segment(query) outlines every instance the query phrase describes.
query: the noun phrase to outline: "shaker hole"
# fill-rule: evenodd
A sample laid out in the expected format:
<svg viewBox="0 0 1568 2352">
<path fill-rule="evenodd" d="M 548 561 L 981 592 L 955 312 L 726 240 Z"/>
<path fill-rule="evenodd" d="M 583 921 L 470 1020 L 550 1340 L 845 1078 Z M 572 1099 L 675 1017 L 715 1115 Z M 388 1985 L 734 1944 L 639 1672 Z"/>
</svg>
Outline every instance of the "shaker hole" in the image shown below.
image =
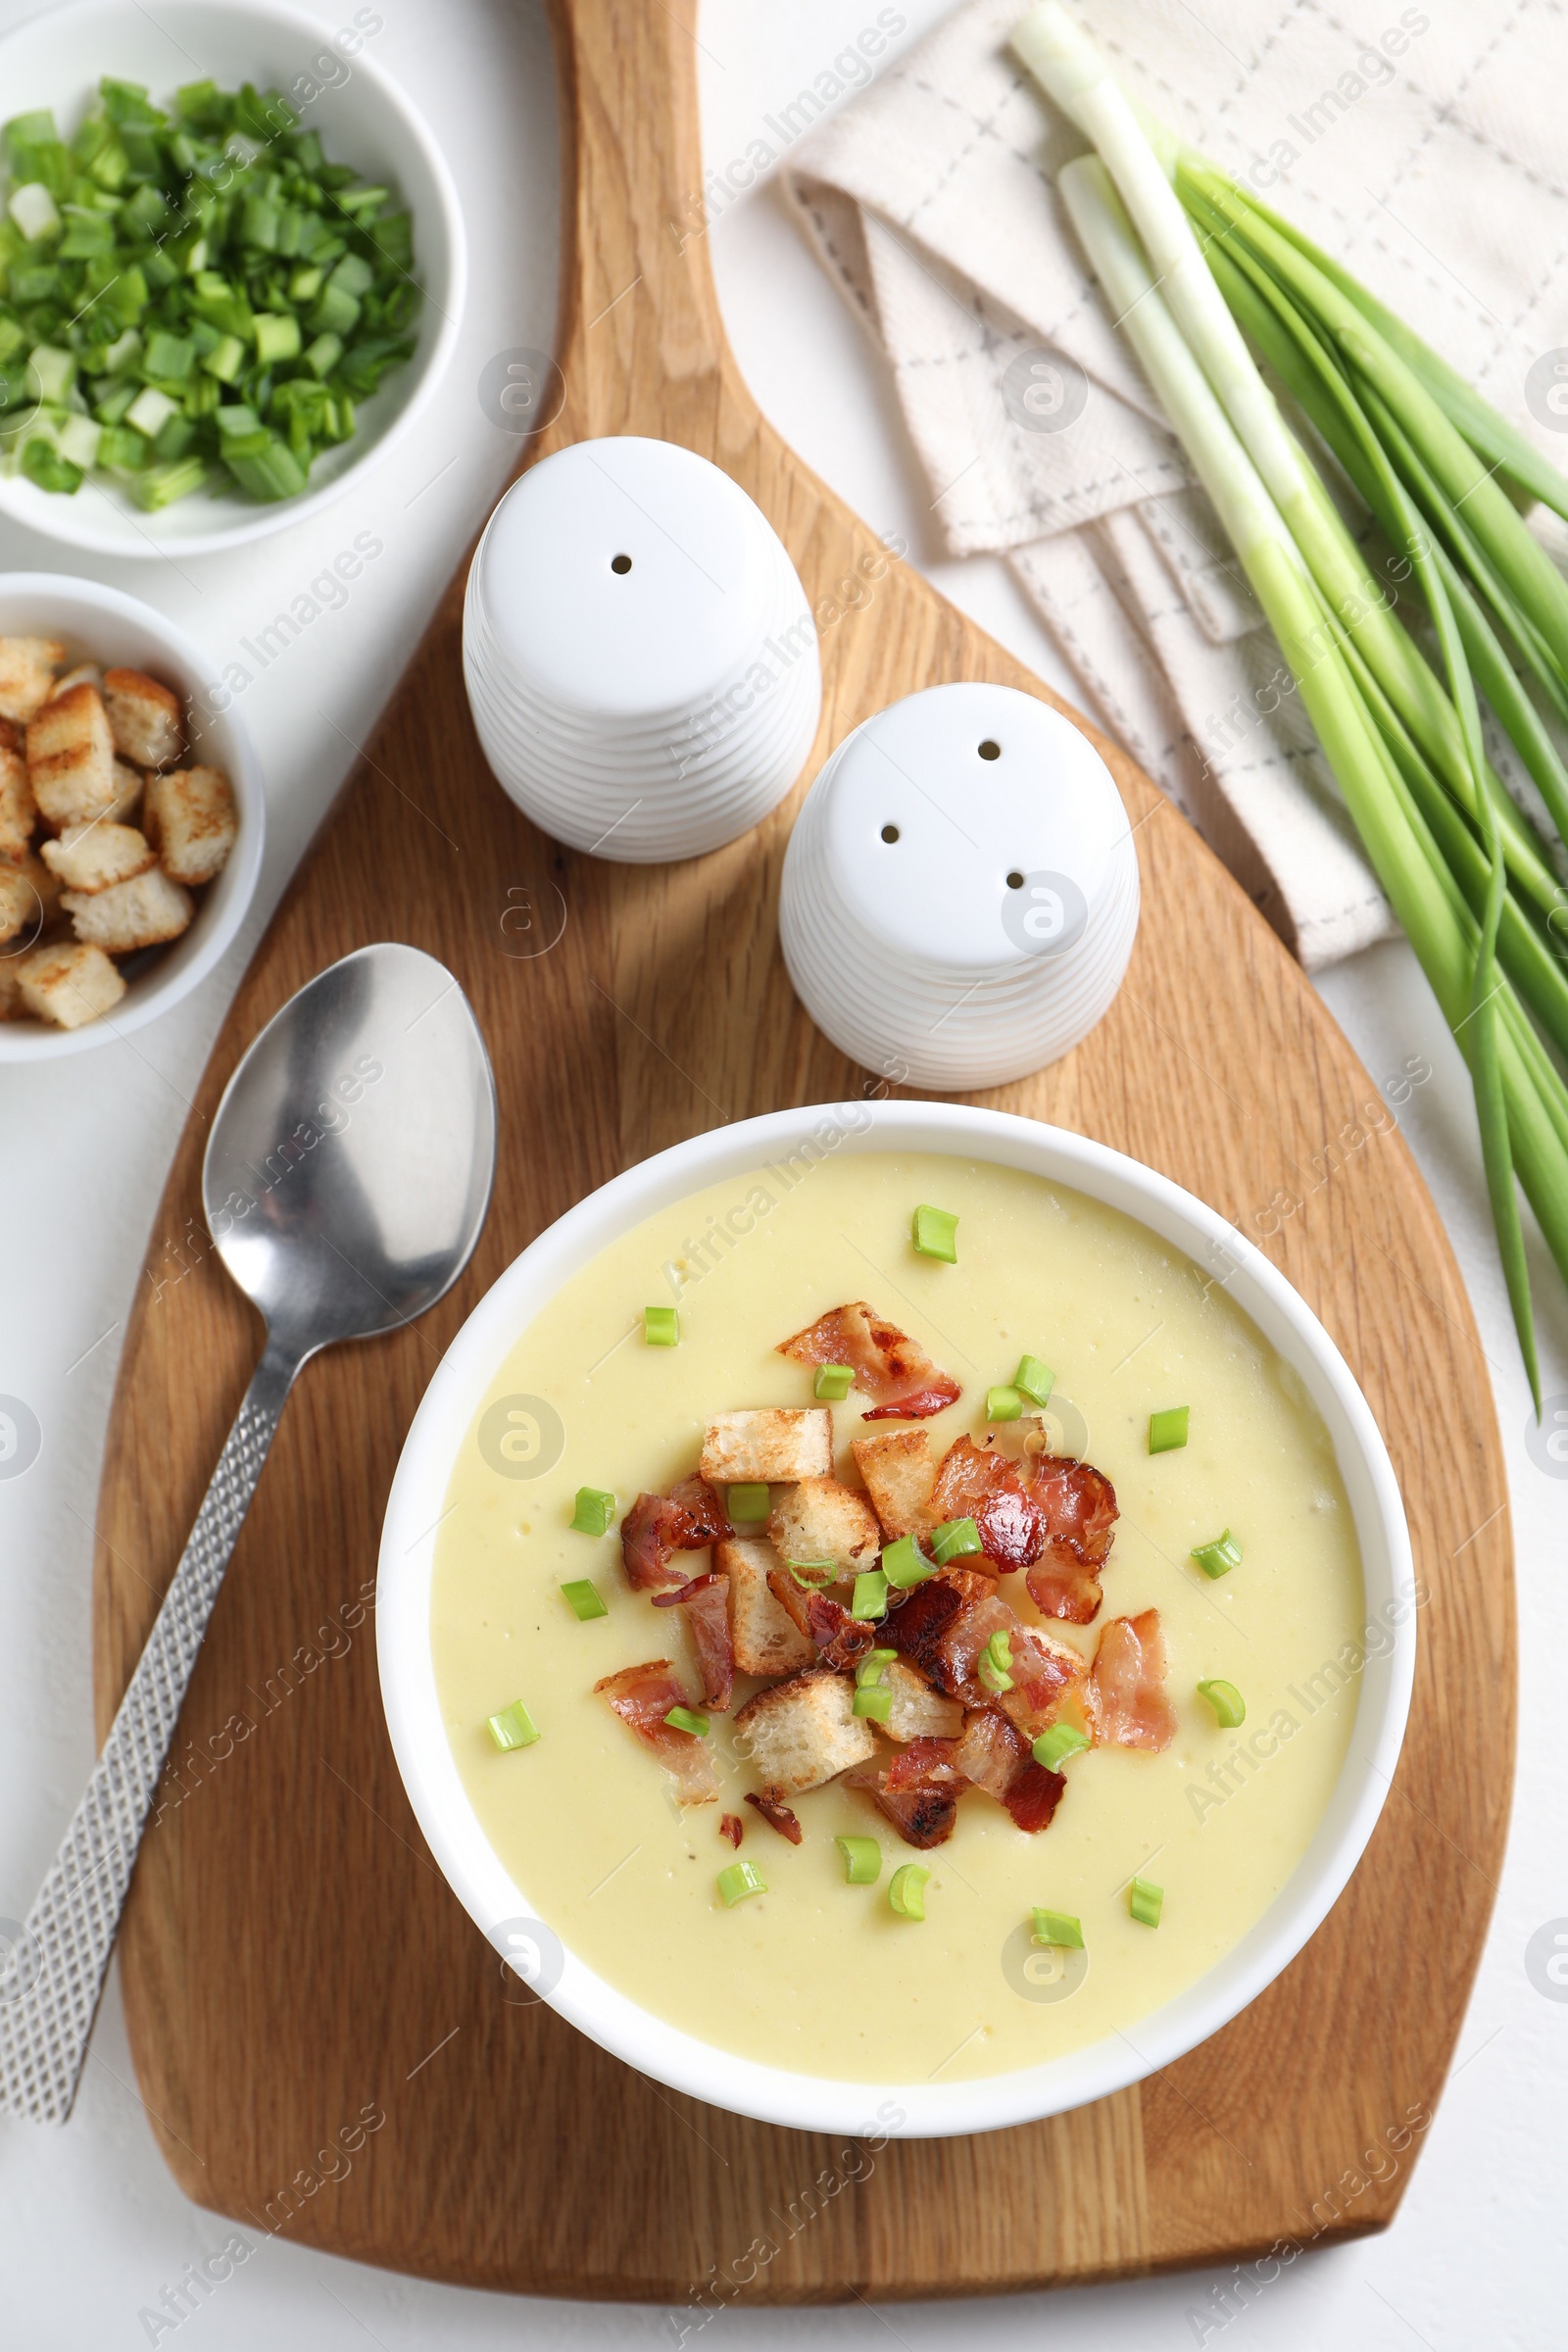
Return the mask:
<svg viewBox="0 0 1568 2352">
<path fill-rule="evenodd" d="M 1024 888 L 1025 876 L 1021 871 L 1014 869 L 1006 874 L 1006 885 L 1011 890 L 1018 890 Z"/>
<path fill-rule="evenodd" d="M 628 574 L 632 567 L 632 559 L 627 555 L 622 553 L 614 556 L 611 563 L 611 568 L 612 572 L 618 575 Z"/>
<path fill-rule="evenodd" d="M 986 739 L 979 744 L 978 749 L 979 756 L 983 759 L 989 760 L 995 760 L 1001 757 L 1001 745 L 992 739 Z"/>
<path fill-rule="evenodd" d="M 884 843 L 891 844 L 897 843 L 900 838 L 900 829 L 896 824 L 888 823 L 881 830 L 881 838 Z"/>
</svg>

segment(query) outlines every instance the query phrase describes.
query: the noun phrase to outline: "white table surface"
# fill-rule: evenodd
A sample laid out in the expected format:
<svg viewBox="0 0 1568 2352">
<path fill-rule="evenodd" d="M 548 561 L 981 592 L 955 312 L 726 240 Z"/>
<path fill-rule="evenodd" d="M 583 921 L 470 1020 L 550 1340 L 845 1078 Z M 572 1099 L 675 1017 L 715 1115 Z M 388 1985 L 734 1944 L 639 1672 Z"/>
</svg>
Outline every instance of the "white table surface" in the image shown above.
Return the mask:
<svg viewBox="0 0 1568 2352">
<path fill-rule="evenodd" d="M 558 208 L 552 58 L 536 0 L 383 0 L 373 53 L 417 95 L 458 174 L 473 246 L 472 293 L 457 359 L 420 430 L 329 512 L 240 556 L 99 567 L 105 576 L 162 607 L 223 662 L 362 529 L 385 542 L 351 593 L 246 691 L 242 707 L 269 775 L 270 836 L 266 880 L 245 941 L 201 1000 L 131 1039 L 47 1068 L 0 1069 L 0 1393 L 25 1397 L 44 1430 L 39 1459 L 0 1492 L 0 1916 L 24 1914 L 90 1765 L 89 1595 L 91 1525 L 119 1349 L 133 1290 L 172 1238 L 148 1234 L 187 1098 L 249 951 L 422 627 L 438 590 L 512 466 L 516 447 L 480 413 L 474 386 L 493 353 L 552 343 Z M 1483 1333 L 1472 1388 L 1452 1400 L 1457 1421 L 1492 1382 L 1508 1454 L 1519 1575 L 1522 1728 L 1513 1826 L 1493 1929 L 1451 2078 L 1391 2232 L 1305 2256 L 1250 2304 L 1215 2302 L 1220 2273 L 988 2302 L 724 2317 L 725 2343 L 937 2346 L 951 2336 L 998 2350 L 1070 2336 L 1081 2351 L 1205 2342 L 1309 2351 L 1345 2338 L 1377 2352 L 1481 2344 L 1495 2352 L 1563 2342 L 1560 2239 L 1568 2183 L 1568 1987 L 1547 1998 L 1525 1969 L 1528 1939 L 1568 1910 L 1568 1792 L 1559 1733 L 1568 1480 L 1549 1477 L 1526 1452 L 1527 1404 L 1490 1233 L 1465 1074 L 1407 951 L 1391 945 L 1328 974 L 1322 991 L 1377 1080 L 1424 1054 L 1435 1072 L 1400 1114 L 1458 1251 Z M 228 2225 L 184 2202 L 161 2161 L 133 2083 L 117 1984 L 110 1983 L 74 2121 L 57 2132 L 0 2117 L 0 2337 L 30 2352 L 168 2342 L 247 2352 L 294 2340 L 314 2347 L 678 2344 L 679 2316 L 652 2309 L 549 2303 L 429 2286 L 271 2240 L 174 2330 L 145 2317 L 185 2266 L 223 2243 Z M 736 353 L 762 405 L 796 448 L 880 531 L 903 531 L 923 570 L 1042 675 L 1069 690 L 1055 654 L 999 562 L 947 562 L 878 359 L 807 252 L 776 191 L 762 185 L 714 222 L 713 258 Z M 701 26 L 706 155 L 727 162 L 878 13 L 871 0 L 708 0 Z M 1545 1390 L 1568 1403 L 1568 1311 L 1538 1248 Z M 0 568 L 74 569 L 49 544 L 0 522 Z M 947 0 L 900 0 L 905 45 L 945 12 Z M 1479 57 L 1488 26 L 1462 0 L 1427 0 L 1468 23 Z M 26 0 L 0 0 L 0 29 L 30 14 Z M 317 4 L 328 31 L 350 15 Z"/>
</svg>

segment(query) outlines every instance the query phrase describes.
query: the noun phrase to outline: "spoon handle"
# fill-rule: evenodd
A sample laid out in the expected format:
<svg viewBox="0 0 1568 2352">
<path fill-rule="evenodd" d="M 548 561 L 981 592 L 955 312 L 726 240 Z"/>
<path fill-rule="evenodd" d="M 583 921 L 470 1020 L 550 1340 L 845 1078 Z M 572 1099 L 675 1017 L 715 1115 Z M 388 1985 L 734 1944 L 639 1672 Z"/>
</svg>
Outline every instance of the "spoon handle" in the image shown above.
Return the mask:
<svg viewBox="0 0 1568 2352">
<path fill-rule="evenodd" d="M 0 2108 L 44 2122 L 64 2123 L 71 2113 L 139 1843 L 207 1625 L 299 1363 L 268 1343 L 235 1419 L 179 1563 L 81 1800 L 24 1925 L 0 1921 Z"/>
</svg>

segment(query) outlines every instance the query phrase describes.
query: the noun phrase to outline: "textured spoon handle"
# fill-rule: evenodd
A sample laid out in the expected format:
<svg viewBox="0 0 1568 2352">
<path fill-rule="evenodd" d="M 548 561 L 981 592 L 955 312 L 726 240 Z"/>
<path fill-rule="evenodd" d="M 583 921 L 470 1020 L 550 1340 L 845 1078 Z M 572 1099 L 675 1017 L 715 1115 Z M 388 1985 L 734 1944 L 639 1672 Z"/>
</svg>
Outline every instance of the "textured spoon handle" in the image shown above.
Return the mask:
<svg viewBox="0 0 1568 2352">
<path fill-rule="evenodd" d="M 0 1920 L 0 2107 L 40 2121 L 64 2123 L 74 2105 L 94 2018 L 146 1817 L 172 1740 L 183 1697 L 220 1585 L 299 1364 L 270 1347 L 261 1359 L 220 1458 L 183 1554 L 81 1800 L 24 1925 Z"/>
</svg>

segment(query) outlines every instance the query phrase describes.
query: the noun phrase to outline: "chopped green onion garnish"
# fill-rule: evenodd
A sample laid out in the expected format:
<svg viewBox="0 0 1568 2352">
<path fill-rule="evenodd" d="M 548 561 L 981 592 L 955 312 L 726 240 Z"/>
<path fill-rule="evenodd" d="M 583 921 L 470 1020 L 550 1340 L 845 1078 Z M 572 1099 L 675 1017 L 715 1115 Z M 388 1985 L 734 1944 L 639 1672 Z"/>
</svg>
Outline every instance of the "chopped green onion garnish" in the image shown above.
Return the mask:
<svg viewBox="0 0 1568 2352">
<path fill-rule="evenodd" d="M 890 1647 L 876 1647 L 869 1652 L 856 1665 L 855 1676 L 857 1686 L 862 1688 L 881 1685 L 885 1682 L 887 1665 L 896 1659 L 898 1652 Z"/>
<path fill-rule="evenodd" d="M 731 1484 L 727 1490 L 727 1512 L 732 1524 L 746 1524 L 763 1521 L 768 1518 L 771 1505 L 770 1491 L 765 1483 Z"/>
<path fill-rule="evenodd" d="M 1018 1419 L 1022 1411 L 1022 1396 L 1016 1387 L 1002 1386 L 989 1389 L 986 1401 L 986 1418 L 988 1422 L 1006 1422 Z"/>
<path fill-rule="evenodd" d="M 615 1506 L 615 1496 L 612 1492 L 582 1487 L 577 1490 L 570 1525 L 571 1529 L 597 1537 L 605 1535 L 612 1523 Z"/>
<path fill-rule="evenodd" d="M 856 1576 L 850 1609 L 851 1618 L 858 1622 L 875 1622 L 885 1615 L 887 1608 L 888 1579 L 881 1569 L 858 1572 Z"/>
<path fill-rule="evenodd" d="M 1188 1442 L 1189 1406 L 1182 1405 L 1151 1413 L 1149 1423 L 1148 1449 L 1151 1455 L 1185 1447 Z"/>
<path fill-rule="evenodd" d="M 672 1306 L 649 1306 L 644 1309 L 644 1330 L 645 1344 L 653 1346 L 673 1347 L 679 1344 L 678 1311 Z"/>
<path fill-rule="evenodd" d="M 956 1215 L 923 1203 L 913 1210 L 912 1241 L 916 1252 L 950 1263 L 956 1263 L 956 1234 L 958 1220 Z"/>
<path fill-rule="evenodd" d="M 1054 1388 L 1055 1374 L 1038 1358 L 1026 1353 L 1021 1359 L 1012 1384 L 1024 1396 L 1043 1407 L 1047 1405 Z"/>
<path fill-rule="evenodd" d="M 931 1873 L 920 1865 L 905 1864 L 895 1871 L 889 1886 L 888 1897 L 890 1907 L 900 1917 L 919 1921 L 925 1920 L 924 1889 Z"/>
<path fill-rule="evenodd" d="M 882 1686 L 868 1686 L 856 1689 L 853 1703 L 853 1714 L 857 1717 L 869 1719 L 885 1724 L 891 1719 L 893 1692 Z"/>
<path fill-rule="evenodd" d="M 693 1711 L 682 1705 L 671 1706 L 662 1719 L 663 1723 L 671 1728 L 699 1739 L 707 1737 L 710 1728 L 708 1716 Z"/>
<path fill-rule="evenodd" d="M 1150 1928 L 1157 1928 L 1160 1922 L 1163 1897 L 1163 1888 L 1140 1877 L 1134 1877 L 1129 1887 L 1129 1906 L 1132 1918 Z"/>
<path fill-rule="evenodd" d="M 1080 1921 L 1077 1917 L 1035 1905 L 1032 1909 L 1032 1940 L 1039 1945 L 1070 1949 L 1084 1949 L 1084 1939 Z"/>
<path fill-rule="evenodd" d="M 837 1573 L 836 1563 L 831 1560 L 809 1562 L 785 1562 L 791 1576 L 797 1586 L 809 1591 L 819 1591 L 836 1581 Z"/>
<path fill-rule="evenodd" d="M 932 1554 L 938 1565 L 944 1565 L 954 1558 L 983 1553 L 983 1544 L 976 1522 L 971 1516 L 940 1524 L 929 1539 Z"/>
<path fill-rule="evenodd" d="M 813 1396 L 820 1400 L 841 1401 L 848 1396 L 855 1381 L 853 1367 L 843 1364 L 820 1364 L 816 1369 L 813 1384 Z"/>
<path fill-rule="evenodd" d="M 560 1589 L 564 1596 L 579 1620 L 584 1622 L 607 1616 L 608 1607 L 591 1580 L 564 1581 Z"/>
<path fill-rule="evenodd" d="M 1031 1743 L 1034 1760 L 1050 1771 L 1058 1772 L 1063 1762 L 1073 1755 L 1088 1749 L 1092 1743 L 1084 1733 L 1064 1724 L 1052 1726 Z"/>
<path fill-rule="evenodd" d="M 979 1678 L 986 1688 L 997 1694 L 1013 1688 L 1013 1679 L 1010 1673 L 1012 1659 L 1009 1641 L 1005 1630 L 998 1628 L 991 1636 L 980 1655 L 977 1664 Z"/>
<path fill-rule="evenodd" d="M 1241 1547 L 1227 1527 L 1220 1537 L 1200 1545 L 1194 1547 L 1190 1555 L 1209 1578 L 1217 1579 L 1241 1562 L 1243 1556 Z"/>
<path fill-rule="evenodd" d="M 767 1893 L 766 1884 L 756 1863 L 741 1860 L 725 1868 L 717 1876 L 717 1889 L 726 1906 L 732 1907 L 749 1896 Z"/>
<path fill-rule="evenodd" d="M 1214 1711 L 1217 1723 L 1222 1728 L 1233 1729 L 1239 1727 L 1246 1719 L 1246 1705 L 1234 1685 L 1225 1680 L 1209 1679 L 1199 1683 L 1197 1687 L 1200 1694 L 1205 1698 Z"/>
<path fill-rule="evenodd" d="M 933 1564 L 924 1558 L 911 1536 L 906 1535 L 884 1547 L 880 1555 L 882 1572 L 889 1586 L 902 1590 L 914 1586 L 934 1573 Z"/>
<path fill-rule="evenodd" d="M 488 1728 L 497 1749 L 507 1751 L 524 1747 L 535 1742 L 542 1736 L 520 1698 L 501 1712 L 488 1718 Z"/>
<path fill-rule="evenodd" d="M 847 1883 L 855 1885 L 873 1885 L 880 1876 L 882 1857 L 878 1840 L 862 1836 L 837 1836 L 834 1840 L 845 1861 Z"/>
</svg>

